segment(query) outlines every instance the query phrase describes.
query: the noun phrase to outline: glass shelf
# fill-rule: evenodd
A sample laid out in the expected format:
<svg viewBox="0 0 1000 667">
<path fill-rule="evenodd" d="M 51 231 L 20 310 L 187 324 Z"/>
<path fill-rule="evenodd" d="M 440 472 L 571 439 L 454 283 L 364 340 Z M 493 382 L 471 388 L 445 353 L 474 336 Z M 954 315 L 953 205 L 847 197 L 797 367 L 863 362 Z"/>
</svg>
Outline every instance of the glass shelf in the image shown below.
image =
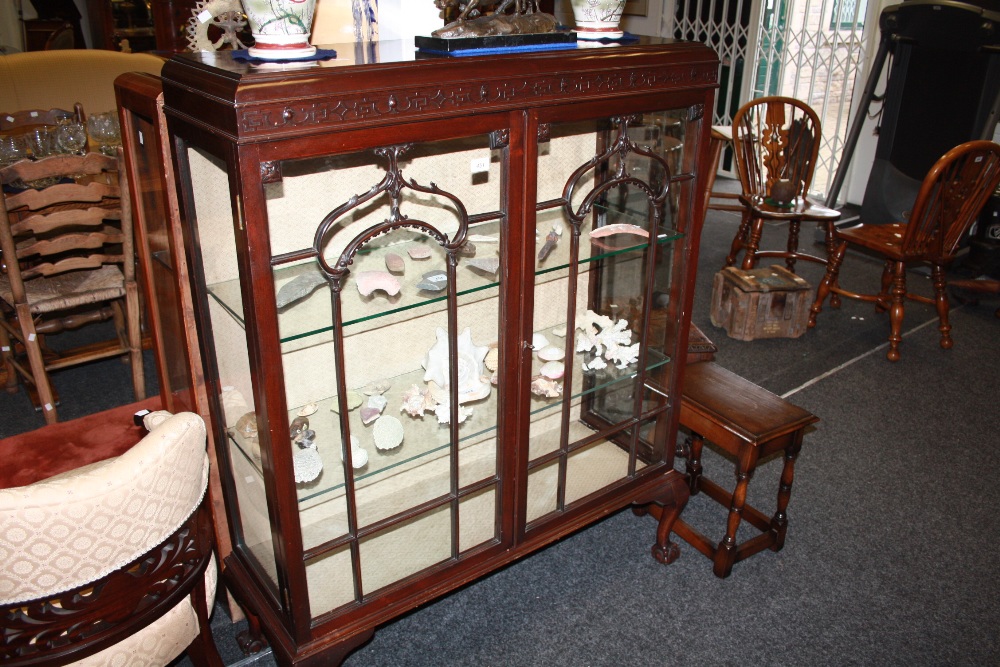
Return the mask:
<svg viewBox="0 0 1000 667">
<path fill-rule="evenodd" d="M 445 270 L 445 251 L 437 244 L 421 234 L 406 232 L 391 235 L 394 243 L 368 244 L 355 258 L 342 290 L 343 324 L 347 335 L 391 323 L 380 320 L 416 308 L 445 308 L 447 299 L 447 291 L 434 292 L 418 288 L 424 274 L 431 270 Z M 332 331 L 332 305 L 327 287 L 321 284 L 310 294 L 279 310 L 280 343 L 285 343 Z M 536 249 L 540 249 L 553 226 L 562 227 L 562 232 L 552 252 L 542 261 L 536 260 L 536 283 L 543 282 L 569 266 L 570 231 L 560 213 L 556 223 L 545 221 L 541 211 Z M 390 251 L 404 259 L 405 272 L 397 277 L 401 285 L 399 293 L 391 298 L 380 290 L 365 298 L 357 290 L 355 276 L 362 271 L 385 271 L 385 257 Z M 494 275 L 472 267 L 467 258 L 461 257 L 457 269 L 460 305 L 495 295 L 486 291 L 499 286 L 499 271 Z M 648 247 L 649 241 L 641 236 L 622 234 L 602 238 L 590 244 L 581 241 L 581 265 Z M 245 329 L 240 281 L 238 279 L 209 285 L 209 294 Z M 498 257 L 499 251 L 500 221 L 492 221 L 469 228 L 476 250 L 476 258 Z M 275 286 L 279 289 L 300 276 L 318 272 L 314 261 L 274 269 Z M 646 215 L 630 210 L 605 209 L 598 210 L 606 224 L 631 223 L 646 227 Z M 674 230 L 665 229 L 654 239 L 657 244 L 669 243 L 683 236 Z M 417 245 L 430 249 L 431 257 L 420 260 L 412 259 L 407 252 Z M 498 239 L 494 243 L 478 240 L 484 237 Z"/>
<path fill-rule="evenodd" d="M 374 445 L 371 432 L 375 422 L 367 425 L 362 424 L 359 407 L 349 411 L 350 432 L 359 438 L 361 447 L 367 451 L 370 460 L 364 467 L 355 470 L 355 484 L 359 487 L 375 481 L 376 475 L 408 469 L 424 461 L 448 454 L 451 431 L 448 424 L 440 424 L 432 412 L 426 412 L 422 418 L 411 417 L 400 409 L 402 393 L 414 385 L 422 389 L 427 386 L 423 379 L 423 368 L 384 381 L 391 386 L 383 395 L 389 400 L 381 415 L 392 415 L 403 423 L 405 434 L 402 445 L 390 451 L 379 451 Z M 339 401 L 335 395 L 316 400 L 317 411 L 308 416 L 310 428 L 316 432 L 316 443 L 323 462 L 323 472 L 315 482 L 297 485 L 298 501 L 303 506 L 331 492 L 343 493 L 344 479 L 341 457 L 339 414 L 332 409 Z M 574 352 L 572 360 L 574 384 L 569 400 L 574 400 L 634 380 L 638 369 L 635 363 L 620 370 L 612 365 L 596 371 L 585 371 L 581 365 L 592 356 Z M 461 449 L 482 443 L 496 436 L 496 422 L 498 391 L 494 385 L 488 398 L 463 404 L 473 409 L 472 414 L 459 425 L 459 445 Z M 560 408 L 567 396 L 545 398 L 532 394 L 530 410 L 533 417 Z M 261 463 L 254 457 L 250 443 L 231 428 L 229 436 L 257 473 L 261 475 Z M 666 365 L 671 360 L 659 350 L 648 350 L 646 362 L 647 373 Z M 555 327 L 540 332 L 555 346 L 565 341 L 552 332 L 565 327 Z M 534 355 L 531 374 L 536 377 L 542 362 Z M 296 406 L 288 411 L 289 423 L 296 417 L 302 406 Z M 368 399 L 362 389 L 354 389 L 364 399 Z M 589 380 L 584 388 L 584 378 Z"/>
</svg>

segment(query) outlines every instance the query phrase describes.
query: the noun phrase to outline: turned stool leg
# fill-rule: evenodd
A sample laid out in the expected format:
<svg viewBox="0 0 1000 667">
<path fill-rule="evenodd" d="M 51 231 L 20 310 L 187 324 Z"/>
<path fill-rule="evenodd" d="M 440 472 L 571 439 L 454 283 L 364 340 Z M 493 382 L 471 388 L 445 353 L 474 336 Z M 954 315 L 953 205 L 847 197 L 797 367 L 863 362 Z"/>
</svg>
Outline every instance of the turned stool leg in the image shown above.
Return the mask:
<svg viewBox="0 0 1000 667">
<path fill-rule="evenodd" d="M 702 467 L 701 458 L 704 441 L 704 437 L 697 433 L 691 432 L 690 449 L 686 462 L 686 474 L 691 496 L 697 495 L 699 491 L 699 483 L 702 473 Z"/>
<path fill-rule="evenodd" d="M 725 578 L 731 573 L 732 567 L 735 562 L 737 544 L 736 539 L 737 531 L 742 519 L 742 515 L 745 504 L 748 487 L 757 463 L 759 449 L 751 444 L 741 447 L 736 473 L 736 486 L 733 492 L 725 536 L 720 542 L 715 553 L 713 570 L 715 575 L 721 578 Z"/>
<path fill-rule="evenodd" d="M 801 448 L 803 434 L 800 430 L 795 436 L 792 442 L 784 451 L 784 462 L 777 496 L 776 511 L 771 521 L 771 531 L 774 536 L 774 542 L 770 548 L 774 551 L 780 551 L 783 546 L 787 529 L 787 516 L 786 512 L 789 502 L 793 482 L 795 461 Z"/>
</svg>

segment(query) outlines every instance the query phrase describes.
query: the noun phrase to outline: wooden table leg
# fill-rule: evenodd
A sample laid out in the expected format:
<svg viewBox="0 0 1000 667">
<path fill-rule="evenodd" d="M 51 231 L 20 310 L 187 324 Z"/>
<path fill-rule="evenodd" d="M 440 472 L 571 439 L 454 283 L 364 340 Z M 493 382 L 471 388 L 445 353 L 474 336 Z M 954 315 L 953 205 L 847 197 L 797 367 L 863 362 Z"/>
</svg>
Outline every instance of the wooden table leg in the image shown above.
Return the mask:
<svg viewBox="0 0 1000 667">
<path fill-rule="evenodd" d="M 726 533 L 716 549 L 713 570 L 717 577 L 724 578 L 731 574 L 732 567 L 735 562 L 737 545 L 736 538 L 737 531 L 742 519 L 742 515 L 750 480 L 756 467 L 759 449 L 755 446 L 749 445 L 741 448 L 736 471 L 736 485 L 733 494 L 727 522 Z"/>
<path fill-rule="evenodd" d="M 784 452 L 784 461 L 777 498 L 776 511 L 771 521 L 771 531 L 774 536 L 774 543 L 770 548 L 774 551 L 781 551 L 784 542 L 788 523 L 786 511 L 789 504 L 794 475 L 794 465 L 802 445 L 803 432 L 799 431 Z"/>
</svg>

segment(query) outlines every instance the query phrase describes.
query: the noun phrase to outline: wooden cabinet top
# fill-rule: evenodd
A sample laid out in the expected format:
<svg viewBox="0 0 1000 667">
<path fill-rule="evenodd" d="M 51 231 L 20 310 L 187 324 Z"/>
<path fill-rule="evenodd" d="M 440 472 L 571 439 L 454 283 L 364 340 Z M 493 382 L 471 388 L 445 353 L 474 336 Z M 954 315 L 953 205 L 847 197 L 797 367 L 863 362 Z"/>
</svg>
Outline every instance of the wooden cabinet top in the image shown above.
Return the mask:
<svg viewBox="0 0 1000 667">
<path fill-rule="evenodd" d="M 635 43 L 615 46 L 482 56 L 452 57 L 420 54 L 398 42 L 382 42 L 363 47 L 351 44 L 333 45 L 338 58 L 317 63 L 257 66 L 234 59 L 231 52 L 174 55 L 162 71 L 167 112 L 207 122 L 214 131 L 240 143 L 335 130 L 496 111 L 570 103 L 582 99 L 605 98 L 714 86 L 718 79 L 718 56 L 704 44 L 645 37 Z"/>
</svg>

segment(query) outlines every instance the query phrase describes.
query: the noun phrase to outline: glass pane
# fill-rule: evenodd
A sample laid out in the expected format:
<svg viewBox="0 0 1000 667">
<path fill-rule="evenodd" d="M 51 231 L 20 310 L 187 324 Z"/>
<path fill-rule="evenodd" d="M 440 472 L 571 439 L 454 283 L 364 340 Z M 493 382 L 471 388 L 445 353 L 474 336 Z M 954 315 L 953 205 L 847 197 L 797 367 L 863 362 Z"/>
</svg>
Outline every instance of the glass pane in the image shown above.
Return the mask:
<svg viewBox="0 0 1000 667">
<path fill-rule="evenodd" d="M 306 563 L 306 573 L 308 584 L 311 613 L 315 617 L 355 600 L 355 592 L 350 547 L 345 545 Z"/>
<path fill-rule="evenodd" d="M 460 529 L 460 551 L 464 552 L 488 542 L 499 539 L 497 486 L 493 485 L 462 498 L 459 505 Z"/>
<path fill-rule="evenodd" d="M 257 424 L 246 335 L 242 323 L 232 317 L 231 311 L 223 307 L 216 300 L 208 299 L 212 339 L 219 376 L 219 384 L 207 383 L 207 389 L 219 388 L 223 419 L 229 438 L 230 456 L 240 513 L 239 522 L 244 545 L 259 565 L 262 574 L 277 590 L 276 569 L 265 492 L 260 467 L 261 454 L 257 438 Z M 208 285 L 237 280 L 236 249 L 229 185 L 225 163 L 197 149 L 186 151 L 189 162 L 199 241 L 202 251 L 205 280 Z"/>
<path fill-rule="evenodd" d="M 450 558 L 452 537 L 451 505 L 444 505 L 360 540 L 360 555 L 363 587 L 366 595 Z"/>
</svg>

